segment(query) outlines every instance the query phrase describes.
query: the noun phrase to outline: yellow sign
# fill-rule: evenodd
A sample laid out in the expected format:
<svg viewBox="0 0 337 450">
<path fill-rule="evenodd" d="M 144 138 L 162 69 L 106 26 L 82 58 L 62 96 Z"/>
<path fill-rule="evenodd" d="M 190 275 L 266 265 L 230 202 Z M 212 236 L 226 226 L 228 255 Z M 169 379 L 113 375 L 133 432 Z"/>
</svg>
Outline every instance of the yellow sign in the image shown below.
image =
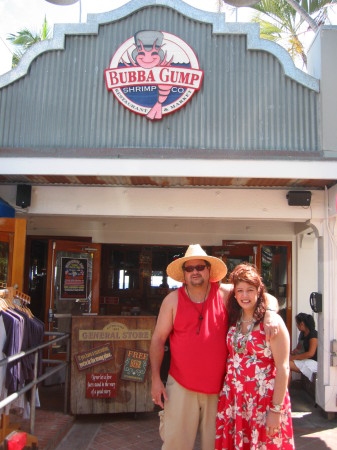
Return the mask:
<svg viewBox="0 0 337 450">
<path fill-rule="evenodd" d="M 129 329 L 123 324 L 116 322 L 112 322 L 104 327 L 102 330 L 79 330 L 79 341 L 126 341 L 133 340 L 131 341 L 144 340 L 151 340 L 151 330 L 145 329 Z"/>
</svg>

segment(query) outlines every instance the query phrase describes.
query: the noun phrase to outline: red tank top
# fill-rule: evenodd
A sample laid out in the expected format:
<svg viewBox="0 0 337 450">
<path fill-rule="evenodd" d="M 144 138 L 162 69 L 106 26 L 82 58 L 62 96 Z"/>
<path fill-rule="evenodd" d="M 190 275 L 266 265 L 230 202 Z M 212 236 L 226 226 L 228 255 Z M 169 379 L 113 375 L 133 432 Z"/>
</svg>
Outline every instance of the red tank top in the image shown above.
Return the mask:
<svg viewBox="0 0 337 450">
<path fill-rule="evenodd" d="M 170 337 L 171 360 L 169 373 L 177 382 L 187 389 L 198 392 L 210 394 L 218 394 L 222 387 L 225 371 L 227 355 L 226 337 L 228 329 L 228 320 L 227 313 L 220 295 L 218 283 L 211 283 L 211 288 L 202 312 L 203 319 L 201 323 L 199 334 L 197 334 L 202 304 L 194 304 L 186 294 L 184 287 L 178 288 L 178 305 L 173 327 Z"/>
</svg>

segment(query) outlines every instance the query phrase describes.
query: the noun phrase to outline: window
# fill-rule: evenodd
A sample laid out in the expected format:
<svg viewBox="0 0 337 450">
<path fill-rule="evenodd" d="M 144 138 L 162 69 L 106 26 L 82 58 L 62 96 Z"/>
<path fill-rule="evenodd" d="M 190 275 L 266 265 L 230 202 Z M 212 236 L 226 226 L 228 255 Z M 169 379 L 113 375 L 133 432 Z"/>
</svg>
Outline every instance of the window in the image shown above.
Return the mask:
<svg viewBox="0 0 337 450">
<path fill-rule="evenodd" d="M 103 291 L 108 293 L 110 291 L 123 291 L 127 292 L 131 290 L 136 290 L 140 289 L 140 251 L 136 250 L 132 247 L 124 246 L 107 246 L 102 248 L 102 283 Z"/>
</svg>

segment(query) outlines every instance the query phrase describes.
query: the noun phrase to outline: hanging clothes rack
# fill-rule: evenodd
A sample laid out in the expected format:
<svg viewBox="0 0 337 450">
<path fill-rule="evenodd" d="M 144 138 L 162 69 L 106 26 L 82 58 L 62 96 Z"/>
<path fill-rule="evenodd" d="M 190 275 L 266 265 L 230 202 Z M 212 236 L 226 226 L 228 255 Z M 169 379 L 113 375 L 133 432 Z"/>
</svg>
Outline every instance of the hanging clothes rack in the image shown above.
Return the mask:
<svg viewBox="0 0 337 450">
<path fill-rule="evenodd" d="M 5 310 L 9 308 L 21 308 L 25 312 L 31 317 L 33 316 L 29 308 L 31 298 L 26 294 L 13 287 L 7 287 L 5 283 L 0 282 L 0 311 L 2 307 Z M 1 413 L 0 436 L 0 442 L 3 442 L 8 435 L 16 431 L 17 431 L 17 424 L 10 424 L 10 418 L 9 414 L 5 414 Z M 38 438 L 35 436 L 27 433 L 27 438 L 26 445 L 28 448 L 32 447 L 37 448 L 38 444 Z"/>
</svg>

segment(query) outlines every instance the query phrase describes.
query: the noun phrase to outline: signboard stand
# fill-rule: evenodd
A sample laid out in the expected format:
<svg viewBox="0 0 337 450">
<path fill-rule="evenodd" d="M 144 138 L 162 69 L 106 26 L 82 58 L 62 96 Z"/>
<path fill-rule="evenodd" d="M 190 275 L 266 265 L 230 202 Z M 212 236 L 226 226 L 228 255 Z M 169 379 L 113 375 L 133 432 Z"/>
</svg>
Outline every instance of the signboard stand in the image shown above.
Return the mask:
<svg viewBox="0 0 337 450">
<path fill-rule="evenodd" d="M 72 316 L 71 376 L 71 394 L 70 405 L 72 414 L 97 414 L 130 412 L 134 413 L 152 411 L 154 407 L 151 397 L 151 374 L 149 360 L 149 351 L 152 334 L 155 328 L 156 316 Z"/>
</svg>

